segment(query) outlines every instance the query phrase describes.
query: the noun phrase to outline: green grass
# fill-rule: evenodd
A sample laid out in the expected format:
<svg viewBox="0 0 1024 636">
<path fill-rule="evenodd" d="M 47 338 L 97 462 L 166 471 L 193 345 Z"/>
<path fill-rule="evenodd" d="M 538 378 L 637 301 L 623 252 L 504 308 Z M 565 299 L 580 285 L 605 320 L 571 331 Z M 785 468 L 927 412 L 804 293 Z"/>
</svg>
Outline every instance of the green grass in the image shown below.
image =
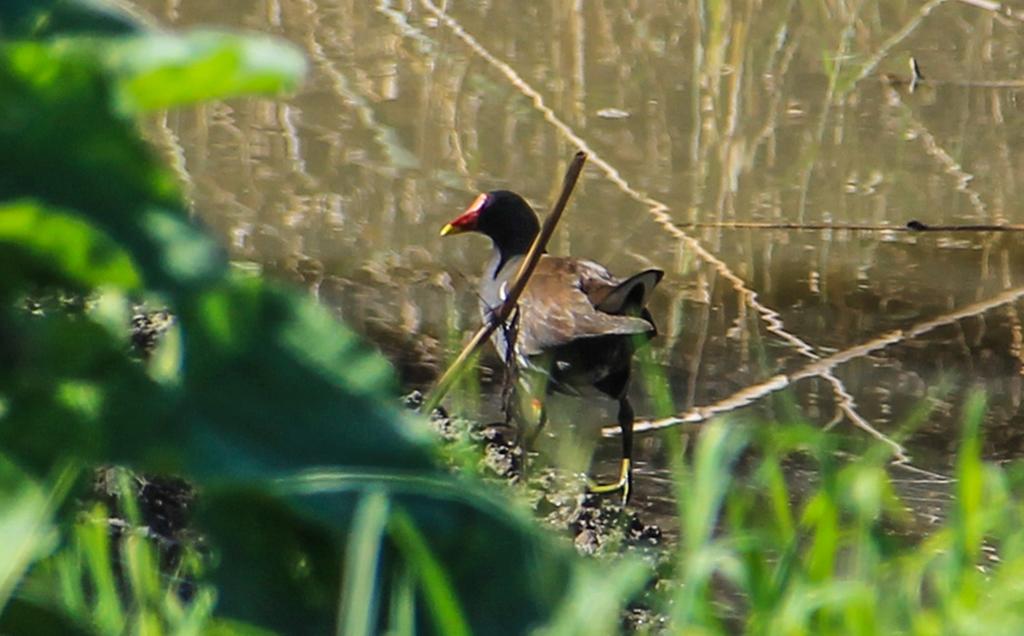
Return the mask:
<svg viewBox="0 0 1024 636">
<path fill-rule="evenodd" d="M 1019 633 L 1024 626 L 1024 497 L 1019 466 L 1000 467 L 983 461 L 980 454 L 984 397 L 976 393 L 964 407 L 964 427 L 947 520 L 918 534 L 887 470 L 888 455 L 879 447 L 852 459 L 837 459 L 838 435 L 803 426 L 721 420 L 707 426 L 676 468 L 677 491 L 682 493 L 679 542 L 644 560 L 631 552 L 604 557 L 575 582 L 549 623 L 535 626 L 543 634 L 618 633 L 624 594 L 664 617 L 668 633 L 731 634 Z M 183 573 L 161 572 L 154 549 L 138 530 L 129 530 L 121 542 L 110 541 L 106 512 L 96 507 L 81 516 L 60 548 L 37 565 L 22 593 L 49 596 L 74 622 L 100 634 L 144 633 L 149 634 L 252 633 L 251 629 L 215 617 L 216 588 L 202 585 L 192 601 L 182 601 L 175 589 Z M 417 606 L 428 613 L 433 633 L 472 634 L 450 571 L 433 554 L 421 531 L 379 491 L 362 496 L 347 541 L 337 625 L 339 634 L 374 634 L 381 613 L 394 634 L 415 633 Z M 391 579 L 383 579 L 386 537 L 392 537 L 409 566 Z M 814 478 L 814 487 L 794 489 L 786 465 L 797 459 Z M 641 591 L 657 570 L 656 584 Z"/>
<path fill-rule="evenodd" d="M 985 397 L 976 392 L 963 405 L 961 441 L 945 521 L 928 527 L 916 525 L 890 473 L 891 447 L 880 443 L 850 454 L 845 437 L 798 422 L 792 423 L 719 418 L 688 438 L 673 431 L 662 432 L 670 456 L 678 514 L 679 540 L 653 553 L 625 548 L 573 564 L 575 574 L 545 618 L 530 626 L 538 634 L 618 634 L 625 603 L 646 608 L 662 622 L 648 627 L 653 632 L 711 634 L 1017 633 L 1024 628 L 1024 493 L 1021 466 L 988 464 L 981 456 Z M 11 632 L 23 627 L 42 634 L 40 610 L 86 634 L 264 634 L 256 624 L 239 622 L 218 614 L 218 599 L 231 592 L 231 581 L 208 578 L 211 556 L 189 553 L 169 572 L 143 527 L 129 472 L 116 472 L 126 526 L 121 540 L 112 540 L 110 516 L 101 506 L 61 505 L 78 470 L 66 469 L 50 481 L 34 478 L 11 466 L 4 474 L 6 497 L 0 501 L 4 545 L 17 546 L 4 567 L 7 604 L 0 616 L 0 625 Z M 392 490 L 397 475 L 353 475 L 367 487 L 346 486 L 346 476 L 310 483 L 325 493 L 356 492 L 350 524 L 335 526 L 345 547 L 333 563 L 310 551 L 283 558 L 295 572 L 337 571 L 340 579 L 332 609 L 334 630 L 340 634 L 474 633 L 473 595 L 459 588 L 459 579 L 474 567 L 491 567 L 469 544 L 474 534 L 465 534 L 464 560 L 439 558 L 436 530 L 408 513 L 410 491 Z M 675 409 L 666 378 L 648 349 L 638 353 L 638 378 L 660 415 Z M 476 498 L 481 481 L 447 482 L 408 484 L 434 497 Z M 462 439 L 447 457 L 464 473 L 471 472 L 475 447 Z M 550 570 L 528 580 L 536 589 L 562 588 Z M 514 497 L 491 502 L 514 516 L 521 514 Z M 493 576 L 510 577 L 525 562 L 512 561 Z M 909 429 L 927 419 L 927 407 L 915 410 Z M 183 580 L 194 581 L 195 592 L 186 598 L 180 592 Z M 314 583 L 319 593 L 330 591 L 330 584 Z M 24 607 L 37 611 L 25 619 Z"/>
</svg>

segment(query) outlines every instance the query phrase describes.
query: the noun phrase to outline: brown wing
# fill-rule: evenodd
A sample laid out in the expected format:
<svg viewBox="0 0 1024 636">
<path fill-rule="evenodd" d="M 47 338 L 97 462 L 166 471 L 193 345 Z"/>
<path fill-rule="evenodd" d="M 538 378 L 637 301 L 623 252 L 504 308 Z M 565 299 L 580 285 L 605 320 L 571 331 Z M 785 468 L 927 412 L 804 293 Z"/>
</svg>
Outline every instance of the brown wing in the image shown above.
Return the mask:
<svg viewBox="0 0 1024 636">
<path fill-rule="evenodd" d="M 614 277 L 604 267 L 592 262 L 559 257 L 543 256 L 520 300 L 519 347 L 524 355 L 535 355 L 548 348 L 566 344 L 576 339 L 610 335 L 623 335 L 644 333 L 654 330 L 653 325 L 642 318 L 610 314 L 599 310 L 595 306 L 622 282 Z"/>
</svg>

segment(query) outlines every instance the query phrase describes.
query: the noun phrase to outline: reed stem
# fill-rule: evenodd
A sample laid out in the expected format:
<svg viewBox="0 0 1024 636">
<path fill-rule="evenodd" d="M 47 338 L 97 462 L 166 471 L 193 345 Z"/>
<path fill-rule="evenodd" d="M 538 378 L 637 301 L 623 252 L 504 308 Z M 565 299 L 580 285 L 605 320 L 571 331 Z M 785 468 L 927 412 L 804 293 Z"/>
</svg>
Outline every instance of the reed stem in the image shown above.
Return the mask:
<svg viewBox="0 0 1024 636">
<path fill-rule="evenodd" d="M 566 171 L 560 195 L 551 211 L 545 219 L 540 232 L 534 240 L 524 260 L 510 286 L 507 296 L 501 305 L 491 312 L 489 318 L 462 350 L 454 362 L 450 365 L 424 401 L 422 410 L 425 414 L 433 411 L 465 370 L 468 361 L 477 350 L 500 325 L 504 324 L 518 304 L 518 300 L 526 286 L 557 225 L 566 206 L 587 158 L 586 152 L 580 151 L 575 154 Z"/>
</svg>

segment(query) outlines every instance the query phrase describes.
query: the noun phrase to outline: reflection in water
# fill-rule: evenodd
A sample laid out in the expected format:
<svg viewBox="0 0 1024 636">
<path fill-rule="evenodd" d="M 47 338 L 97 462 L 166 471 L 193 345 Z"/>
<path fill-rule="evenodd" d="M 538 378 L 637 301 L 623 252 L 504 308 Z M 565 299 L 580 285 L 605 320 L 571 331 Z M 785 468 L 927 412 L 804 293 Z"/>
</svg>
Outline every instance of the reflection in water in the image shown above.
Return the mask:
<svg viewBox="0 0 1024 636">
<path fill-rule="evenodd" d="M 230 245 L 234 257 L 304 285 L 392 356 L 409 384 L 427 384 L 465 333 L 477 326 L 474 274 L 488 247 L 482 242 L 442 243 L 436 231 L 480 191 L 504 187 L 525 193 L 540 210 L 557 192 L 565 163 L 579 146 L 589 150 L 588 168 L 552 245 L 552 251 L 605 261 L 614 272 L 658 267 L 668 272 L 651 307 L 663 328 L 652 355 L 671 386 L 677 412 L 691 413 L 748 392 L 755 414 L 768 420 L 799 416 L 848 432 L 851 450 L 898 432 L 924 401 L 933 411 L 903 443 L 909 462 L 894 470 L 923 519 L 939 513 L 943 486 L 928 473 L 948 474 L 958 438 L 959 406 L 965 391 L 978 384 L 989 392 L 987 456 L 1004 460 L 1024 455 L 1021 422 L 1021 250 L 1016 233 L 923 233 L 714 227 L 732 221 L 901 227 L 912 218 L 927 224 L 1018 223 L 1016 180 L 1023 170 L 1015 145 L 1024 130 L 1019 84 L 1002 81 L 1022 76 L 1016 31 L 974 6 L 937 1 L 920 7 L 867 3 L 855 14 L 840 2 L 821 15 L 798 3 L 720 3 L 703 15 L 693 3 L 665 0 L 642 3 L 565 0 L 536 4 L 448 1 L 445 15 L 433 1 L 271 0 L 254 3 L 142 0 L 137 3 L 174 27 L 218 23 L 287 37 L 306 52 L 312 70 L 303 90 L 289 100 L 241 100 L 171 113 L 152 126 L 151 133 L 176 164 L 200 215 Z M 661 438 L 649 434 L 639 444 L 638 504 L 671 513 Z M 881 72 L 903 73 L 911 53 L 923 64 L 928 80 L 912 93 L 878 79 Z M 614 471 L 617 442 L 611 439 L 599 448 L 597 472 Z M 550 447 L 558 454 L 569 435 L 559 431 Z M 609 421 L 603 404 L 584 420 Z"/>
</svg>

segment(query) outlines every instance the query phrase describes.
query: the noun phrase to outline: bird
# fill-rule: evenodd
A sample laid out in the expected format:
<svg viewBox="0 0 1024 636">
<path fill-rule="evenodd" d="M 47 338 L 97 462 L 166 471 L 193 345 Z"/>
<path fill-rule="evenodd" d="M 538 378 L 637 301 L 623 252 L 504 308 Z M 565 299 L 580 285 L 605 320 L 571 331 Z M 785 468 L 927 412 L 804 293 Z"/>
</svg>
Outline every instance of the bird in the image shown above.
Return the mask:
<svg viewBox="0 0 1024 636">
<path fill-rule="evenodd" d="M 520 384 L 525 386 L 537 420 L 534 438 L 546 422 L 544 399 L 550 391 L 577 396 L 604 395 L 618 402 L 617 421 L 621 429 L 622 451 L 618 480 L 605 484 L 589 482 L 588 489 L 594 493 L 620 493 L 624 506 L 632 491 L 632 463 L 634 412 L 628 396 L 632 357 L 635 349 L 657 335 L 657 327 L 646 305 L 665 272 L 650 268 L 623 279 L 613 275 L 601 264 L 587 260 L 546 254 L 542 255 L 518 302 L 514 331 L 506 328 L 496 329 L 490 339 L 500 357 L 517 370 Z M 482 317 L 486 323 L 502 303 L 541 226 L 535 211 L 521 195 L 507 190 L 495 190 L 478 195 L 464 212 L 441 229 L 441 236 L 475 232 L 490 238 L 493 248 L 478 287 Z"/>
<path fill-rule="evenodd" d="M 907 92 L 914 93 L 918 86 L 923 82 L 927 81 L 923 74 L 919 63 L 915 57 L 910 56 L 909 60 L 910 74 L 910 78 L 908 79 L 889 73 L 883 73 L 881 76 L 884 81 L 895 88 L 906 88 Z"/>
</svg>

